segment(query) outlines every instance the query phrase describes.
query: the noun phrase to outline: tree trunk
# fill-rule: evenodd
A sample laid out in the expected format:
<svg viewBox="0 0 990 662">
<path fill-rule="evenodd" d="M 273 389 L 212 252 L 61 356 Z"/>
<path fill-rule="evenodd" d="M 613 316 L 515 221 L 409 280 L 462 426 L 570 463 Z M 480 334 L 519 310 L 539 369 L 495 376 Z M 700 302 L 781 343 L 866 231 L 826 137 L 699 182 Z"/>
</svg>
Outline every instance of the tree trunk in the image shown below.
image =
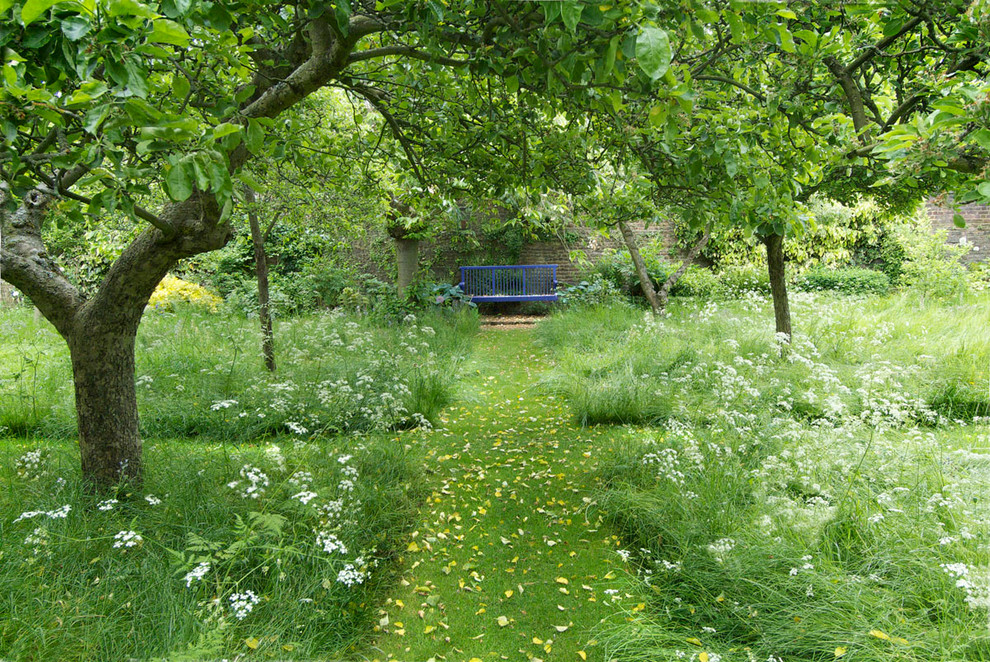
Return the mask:
<svg viewBox="0 0 990 662">
<path fill-rule="evenodd" d="M 644 261 L 636 243 L 635 238 L 631 230 L 624 221 L 619 221 L 618 226 L 625 244 L 629 251 L 641 286 L 653 313 L 656 315 L 662 314 L 662 307 L 658 300 L 657 295 L 650 278 Z"/>
<path fill-rule="evenodd" d="M 276 372 L 273 326 L 270 311 L 269 280 L 267 258 L 265 247 L 265 237 L 262 232 L 258 221 L 254 190 L 249 187 L 245 187 L 245 195 L 248 206 L 248 216 L 254 252 L 254 257 L 259 299 L 259 318 L 262 334 L 262 351 L 266 368 L 271 372 Z"/>
<path fill-rule="evenodd" d="M 785 276 L 785 267 L 783 247 L 784 236 L 775 234 L 770 234 L 763 239 L 767 251 L 768 269 L 774 307 L 775 327 L 777 334 L 784 334 L 788 343 L 791 339 L 792 331 Z"/>
<path fill-rule="evenodd" d="M 43 188 L 28 191 L 15 211 L 6 211 L 7 192 L 0 181 L 0 272 L 5 280 L 24 292 L 67 342 L 72 363 L 83 477 L 96 491 L 107 491 L 126 481 L 132 487 L 140 485 L 142 465 L 135 383 L 135 337 L 148 301 L 160 281 L 180 259 L 223 247 L 231 236 L 230 226 L 220 221 L 220 209 L 214 197 L 197 192 L 185 201 L 166 205 L 162 217 L 174 230 L 167 236 L 155 226 L 144 231 L 127 246 L 105 276 L 98 290 L 88 299 L 67 279 L 57 264 L 48 257 L 40 235 L 47 208 L 55 198 Z"/>
<path fill-rule="evenodd" d="M 707 243 L 710 237 L 710 228 L 706 227 L 701 238 L 690 250 L 678 269 L 673 272 L 666 280 L 661 287 L 658 294 L 658 301 L 660 305 L 661 311 L 665 309 L 669 299 L 669 293 L 672 288 L 683 275 L 691 264 L 693 264 L 698 255 Z"/>
<path fill-rule="evenodd" d="M 407 287 L 411 284 L 418 270 L 419 264 L 419 240 L 413 239 L 396 239 L 398 279 L 397 280 L 397 288 L 399 296 L 403 296 Z"/>
<path fill-rule="evenodd" d="M 110 332 L 88 333 L 89 325 L 80 325 L 79 331 L 68 339 L 73 373 L 80 450 L 83 477 L 103 490 L 126 481 L 132 486 L 141 484 L 142 444 L 140 437 L 135 382 L 135 333 L 125 328 L 116 333 Z"/>
</svg>

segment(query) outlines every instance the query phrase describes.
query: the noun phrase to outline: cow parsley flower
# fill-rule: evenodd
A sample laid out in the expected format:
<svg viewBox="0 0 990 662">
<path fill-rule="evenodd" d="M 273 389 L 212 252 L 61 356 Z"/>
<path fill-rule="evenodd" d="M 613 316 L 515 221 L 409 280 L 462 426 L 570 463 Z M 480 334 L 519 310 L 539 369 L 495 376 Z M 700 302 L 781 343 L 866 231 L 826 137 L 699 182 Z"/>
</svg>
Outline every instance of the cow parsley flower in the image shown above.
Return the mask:
<svg viewBox="0 0 990 662">
<path fill-rule="evenodd" d="M 201 562 L 184 576 L 187 588 L 191 586 L 193 582 L 202 580 L 203 577 L 208 573 L 211 568 L 211 562 Z"/>
<path fill-rule="evenodd" d="M 246 590 L 242 593 L 234 593 L 229 597 L 230 605 L 235 617 L 239 620 L 243 620 L 253 610 L 254 606 L 261 601 L 258 597 L 252 590 Z"/>
<path fill-rule="evenodd" d="M 143 537 L 138 533 L 133 531 L 125 530 L 117 533 L 114 537 L 113 548 L 129 548 L 134 547 L 143 542 Z"/>
</svg>

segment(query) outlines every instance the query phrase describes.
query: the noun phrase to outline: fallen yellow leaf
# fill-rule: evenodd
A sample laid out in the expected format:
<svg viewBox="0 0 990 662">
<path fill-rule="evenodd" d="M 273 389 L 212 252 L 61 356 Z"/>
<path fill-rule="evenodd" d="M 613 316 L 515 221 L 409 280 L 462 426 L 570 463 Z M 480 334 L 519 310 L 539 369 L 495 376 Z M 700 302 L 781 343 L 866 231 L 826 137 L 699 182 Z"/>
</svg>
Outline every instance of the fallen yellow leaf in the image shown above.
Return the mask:
<svg viewBox="0 0 990 662">
<path fill-rule="evenodd" d="M 874 629 L 867 633 L 872 636 L 883 640 L 890 641 L 891 637 L 887 634 L 882 631 Z"/>
<path fill-rule="evenodd" d="M 504 593 L 506 598 L 511 598 L 514 593 L 514 591 L 512 590 L 506 590 Z"/>
<path fill-rule="evenodd" d="M 436 627 L 432 625 L 427 625 L 424 629 L 424 634 L 428 634 L 436 630 Z"/>
<path fill-rule="evenodd" d="M 845 647 L 840 647 L 842 646 L 835 648 L 834 654 L 835 658 L 840 658 L 844 656 L 847 652 L 847 648 Z"/>
<path fill-rule="evenodd" d="M 509 623 L 509 619 L 503 615 L 497 618 L 497 622 L 500 627 L 504 627 L 508 625 Z"/>
<path fill-rule="evenodd" d="M 577 650 L 577 655 L 583 660 L 587 660 L 587 656 L 585 652 L 583 650 L 579 650 L 578 652 Z"/>
<path fill-rule="evenodd" d="M 698 657 L 699 661 L 700 662 L 708 662 L 709 660 L 709 655 L 705 652 L 701 652 Z"/>
<path fill-rule="evenodd" d="M 538 645 L 542 645 L 544 641 L 534 636 L 532 639 L 532 643 Z"/>
<path fill-rule="evenodd" d="M 259 638 L 251 637 L 244 640 L 244 642 L 249 648 L 253 650 L 258 648 L 260 644 Z"/>
<path fill-rule="evenodd" d="M 686 641 L 687 643 L 700 647 L 703 645 L 701 641 L 697 638 L 691 637 L 693 638 L 687 638 Z"/>
<path fill-rule="evenodd" d="M 419 552 L 420 550 L 419 546 L 418 545 L 415 541 L 411 541 L 407 547 L 407 551 L 410 552 Z"/>
<path fill-rule="evenodd" d="M 569 584 L 569 580 L 567 578 L 563 577 L 559 577 L 554 580 L 558 583 L 563 584 Z"/>
</svg>

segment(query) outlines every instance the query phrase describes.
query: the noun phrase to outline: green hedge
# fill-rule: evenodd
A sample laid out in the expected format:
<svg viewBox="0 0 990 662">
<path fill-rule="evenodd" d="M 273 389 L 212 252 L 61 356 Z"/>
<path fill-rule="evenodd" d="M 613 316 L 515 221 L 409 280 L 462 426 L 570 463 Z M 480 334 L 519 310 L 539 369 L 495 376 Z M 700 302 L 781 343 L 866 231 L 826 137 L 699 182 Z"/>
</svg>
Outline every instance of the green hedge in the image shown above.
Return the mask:
<svg viewBox="0 0 990 662">
<path fill-rule="evenodd" d="M 889 277 L 884 273 L 866 268 L 854 267 L 846 267 L 831 269 L 820 267 L 815 267 L 804 274 L 798 281 L 799 288 L 808 291 L 816 291 L 831 290 L 849 294 L 875 294 L 882 295 L 888 293 L 891 285 Z"/>
</svg>

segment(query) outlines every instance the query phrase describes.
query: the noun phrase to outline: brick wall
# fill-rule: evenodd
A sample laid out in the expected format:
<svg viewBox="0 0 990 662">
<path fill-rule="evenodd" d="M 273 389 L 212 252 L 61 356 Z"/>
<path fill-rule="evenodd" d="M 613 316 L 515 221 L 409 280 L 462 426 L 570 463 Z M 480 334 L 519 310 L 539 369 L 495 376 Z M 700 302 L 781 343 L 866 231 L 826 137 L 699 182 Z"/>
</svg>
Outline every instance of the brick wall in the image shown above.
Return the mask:
<svg viewBox="0 0 990 662">
<path fill-rule="evenodd" d="M 927 204 L 928 217 L 931 221 L 933 230 L 947 230 L 947 243 L 953 244 L 966 243 L 972 244 L 973 248 L 968 254 L 963 257 L 963 261 L 971 263 L 990 260 L 990 206 L 972 204 L 960 206 L 959 212 L 966 220 L 966 228 L 957 228 L 952 220 L 956 212 L 952 208 L 938 205 L 932 201 Z"/>
<path fill-rule="evenodd" d="M 566 232 L 572 236 L 576 235 L 578 239 L 570 244 L 561 239 L 551 241 L 530 243 L 522 247 L 519 264 L 558 264 L 558 279 L 561 283 L 572 284 L 579 282 L 584 276 L 582 266 L 570 259 L 570 252 L 575 251 L 582 251 L 586 260 L 596 262 L 608 251 L 625 249 L 625 245 L 618 230 L 613 228 L 609 233 L 603 234 L 597 230 L 580 226 L 571 226 Z M 659 239 L 668 252 L 668 256 L 673 260 L 679 259 L 680 253 L 676 248 L 675 225 L 673 221 L 666 221 L 659 224 L 653 224 L 648 227 L 643 222 L 631 223 L 630 226 L 641 247 L 655 239 Z"/>
</svg>

